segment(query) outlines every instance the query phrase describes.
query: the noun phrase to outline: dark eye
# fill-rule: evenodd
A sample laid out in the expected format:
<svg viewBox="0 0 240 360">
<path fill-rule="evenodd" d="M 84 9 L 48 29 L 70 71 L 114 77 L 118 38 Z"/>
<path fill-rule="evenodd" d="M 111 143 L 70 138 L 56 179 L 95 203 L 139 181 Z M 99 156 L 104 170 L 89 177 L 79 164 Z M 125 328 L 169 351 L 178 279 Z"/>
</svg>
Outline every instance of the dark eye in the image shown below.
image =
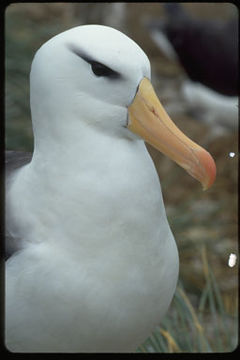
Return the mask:
<svg viewBox="0 0 240 360">
<path fill-rule="evenodd" d="M 98 62 L 92 61 L 91 62 L 91 67 L 93 72 L 96 76 L 101 77 L 118 78 L 119 76 L 119 74 L 115 71 L 114 71 L 108 67 Z"/>
</svg>

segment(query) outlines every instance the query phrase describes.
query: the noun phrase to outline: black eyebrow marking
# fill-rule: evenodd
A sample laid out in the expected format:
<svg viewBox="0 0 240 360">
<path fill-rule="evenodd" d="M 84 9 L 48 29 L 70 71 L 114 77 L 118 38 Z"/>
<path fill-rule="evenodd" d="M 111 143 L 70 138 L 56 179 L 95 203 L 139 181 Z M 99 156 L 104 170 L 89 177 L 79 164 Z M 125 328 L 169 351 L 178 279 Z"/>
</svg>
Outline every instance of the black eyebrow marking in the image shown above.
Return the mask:
<svg viewBox="0 0 240 360">
<path fill-rule="evenodd" d="M 108 71 L 108 76 L 106 77 L 115 78 L 120 78 L 122 77 L 120 73 L 112 69 L 100 62 L 94 59 L 84 51 L 70 44 L 69 43 L 68 47 L 71 51 L 79 57 L 81 58 L 88 63 L 93 66 L 95 65 L 99 65 L 106 69 L 107 73 Z"/>
<path fill-rule="evenodd" d="M 74 53 L 85 61 L 89 63 L 90 64 L 94 61 L 95 61 L 94 59 L 85 52 L 82 50 L 72 45 L 68 45 L 68 48 Z"/>
</svg>

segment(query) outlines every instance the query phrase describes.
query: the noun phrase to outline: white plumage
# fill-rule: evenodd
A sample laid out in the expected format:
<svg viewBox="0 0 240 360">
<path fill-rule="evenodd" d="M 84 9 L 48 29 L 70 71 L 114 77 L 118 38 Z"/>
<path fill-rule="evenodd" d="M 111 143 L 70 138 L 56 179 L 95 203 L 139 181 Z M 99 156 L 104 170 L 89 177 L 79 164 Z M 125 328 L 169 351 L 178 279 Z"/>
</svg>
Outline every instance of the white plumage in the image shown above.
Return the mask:
<svg viewBox="0 0 240 360">
<path fill-rule="evenodd" d="M 140 82 L 143 78 L 150 78 L 150 65 L 147 57 L 138 45 L 121 33 L 105 26 L 89 25 L 74 28 L 56 36 L 43 45 L 35 56 L 31 71 L 31 109 L 35 141 L 32 161 L 19 169 L 12 175 L 6 195 L 7 209 L 7 227 L 11 236 L 18 239 L 21 248 L 8 259 L 6 267 L 6 344 L 9 350 L 21 352 L 133 352 L 161 320 L 169 305 L 175 290 L 178 274 L 178 256 L 175 242 L 167 221 L 158 177 L 151 159 L 141 138 L 130 131 L 127 126 L 129 122 L 128 108 L 133 101 Z M 112 70 L 116 77 L 96 75 L 94 66 Z"/>
</svg>

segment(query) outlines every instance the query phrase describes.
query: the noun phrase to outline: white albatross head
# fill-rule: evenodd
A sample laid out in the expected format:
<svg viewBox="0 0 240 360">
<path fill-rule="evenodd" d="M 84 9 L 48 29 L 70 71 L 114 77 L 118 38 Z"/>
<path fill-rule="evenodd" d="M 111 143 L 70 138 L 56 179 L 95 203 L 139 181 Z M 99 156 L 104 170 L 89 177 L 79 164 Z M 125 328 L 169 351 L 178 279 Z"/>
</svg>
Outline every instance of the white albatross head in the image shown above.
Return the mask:
<svg viewBox="0 0 240 360">
<path fill-rule="evenodd" d="M 131 39 L 119 31 L 109 27 L 100 25 L 85 25 L 70 29 L 54 37 L 48 41 L 39 49 L 34 58 L 31 71 L 30 82 L 31 94 L 30 99 L 34 133 L 35 137 L 35 150 L 40 147 L 44 148 L 48 142 L 65 144 L 65 145 L 79 141 L 79 134 L 83 133 L 86 127 L 104 136 L 123 137 L 138 141 L 139 136 L 175 161 L 194 177 L 201 182 L 204 188 L 210 187 L 215 178 L 215 164 L 209 153 L 186 137 L 174 124 L 170 119 L 160 103 L 150 83 L 150 64 L 148 58 L 141 48 Z"/>
<path fill-rule="evenodd" d="M 107 26 L 91 25 L 84 25 L 66 31 L 54 37 L 45 43 L 36 53 L 31 70 L 31 104 L 33 119 L 38 116 L 41 128 L 46 125 L 48 133 L 51 129 L 55 132 L 57 127 L 58 135 L 61 130 L 62 134 L 66 138 L 66 132 L 74 128 L 76 132 L 84 124 L 93 127 L 98 131 L 108 132 L 112 135 L 123 136 L 123 131 L 126 136 L 131 134 L 126 128 L 128 115 L 126 110 L 133 100 L 139 83 L 143 77 L 150 78 L 150 63 L 142 49 L 132 40 L 120 32 Z M 45 107 L 44 112 L 48 117 L 43 119 L 43 104 Z M 70 125 L 69 120 L 76 123 Z M 39 108 L 39 114 L 35 113 Z M 59 116 L 56 120 L 56 112 Z"/>
</svg>

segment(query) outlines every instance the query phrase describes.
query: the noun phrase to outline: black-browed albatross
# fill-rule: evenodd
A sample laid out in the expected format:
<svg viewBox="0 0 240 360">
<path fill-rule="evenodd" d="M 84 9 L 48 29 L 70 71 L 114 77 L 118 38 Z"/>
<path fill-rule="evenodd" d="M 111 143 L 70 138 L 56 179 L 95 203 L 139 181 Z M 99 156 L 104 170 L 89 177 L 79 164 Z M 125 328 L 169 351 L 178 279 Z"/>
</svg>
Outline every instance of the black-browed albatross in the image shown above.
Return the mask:
<svg viewBox="0 0 240 360">
<path fill-rule="evenodd" d="M 12 352 L 133 352 L 157 325 L 167 310 L 174 293 L 178 276 L 178 255 L 177 248 L 166 217 L 159 180 L 153 163 L 146 149 L 143 139 L 151 144 L 175 161 L 207 188 L 213 183 L 215 176 L 215 164 L 209 153 L 186 137 L 172 122 L 161 105 L 150 83 L 150 63 L 145 53 L 134 41 L 115 29 L 97 25 L 86 25 L 73 28 L 52 38 L 39 49 L 33 60 L 30 77 L 30 99 L 34 136 L 34 152 L 30 162 L 15 169 L 10 178 L 6 192 L 6 219 L 9 236 L 17 240 L 18 246 L 6 262 L 6 346 Z"/>
</svg>

